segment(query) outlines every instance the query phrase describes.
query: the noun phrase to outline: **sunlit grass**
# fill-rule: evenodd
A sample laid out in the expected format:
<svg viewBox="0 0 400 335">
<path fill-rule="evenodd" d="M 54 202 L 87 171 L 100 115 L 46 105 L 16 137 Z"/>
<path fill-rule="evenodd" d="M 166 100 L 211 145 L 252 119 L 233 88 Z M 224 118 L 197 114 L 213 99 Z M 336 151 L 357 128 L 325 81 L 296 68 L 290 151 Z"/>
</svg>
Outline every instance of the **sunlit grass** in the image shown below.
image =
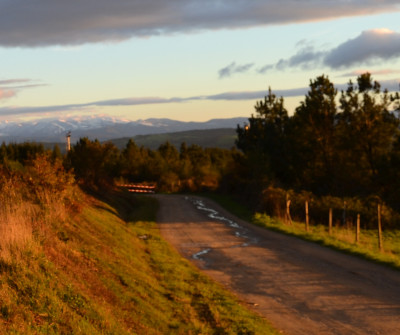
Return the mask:
<svg viewBox="0 0 400 335">
<path fill-rule="evenodd" d="M 271 217 L 266 214 L 257 213 L 252 215 L 250 210 L 228 197 L 221 195 L 216 196 L 209 196 L 214 200 L 242 219 L 249 221 L 259 226 L 286 234 L 294 236 L 310 241 L 347 253 L 351 254 L 382 264 L 390 266 L 400 270 L 400 230 L 383 231 L 383 251 L 379 250 L 377 230 L 369 229 L 361 229 L 360 241 L 356 244 L 356 231 L 355 227 L 350 228 L 337 225 L 332 226 L 332 233 L 330 236 L 327 225 L 311 225 L 308 233 L 305 228 L 305 223 L 292 221 L 292 225 L 286 224 L 280 219 Z"/>
<path fill-rule="evenodd" d="M 400 241 L 400 232 L 396 231 L 384 232 L 383 244 L 384 250 L 379 250 L 378 243 L 378 234 L 377 230 L 361 230 L 360 241 L 356 244 L 356 230 L 350 228 L 338 226 L 334 226 L 330 235 L 327 226 L 321 225 L 310 225 L 309 232 L 306 231 L 304 223 L 296 222 L 295 221 L 291 224 L 286 224 L 280 219 L 272 218 L 265 214 L 256 213 L 253 218 L 253 222 L 260 226 L 287 234 L 299 237 L 305 240 L 313 241 L 322 245 L 355 255 L 400 269 L 399 247 L 395 241 Z"/>
<path fill-rule="evenodd" d="M 234 296 L 212 281 L 184 259 L 162 239 L 154 219 L 157 207 L 156 201 L 150 197 L 114 196 L 111 202 L 120 204 L 116 206 L 90 198 L 82 205 L 82 212 L 57 223 L 53 223 L 44 240 L 38 240 L 35 248 L 21 248 L 19 261 L 0 259 L 0 333 L 15 334 L 272 334 L 276 333 L 263 318 L 245 308 Z"/>
</svg>

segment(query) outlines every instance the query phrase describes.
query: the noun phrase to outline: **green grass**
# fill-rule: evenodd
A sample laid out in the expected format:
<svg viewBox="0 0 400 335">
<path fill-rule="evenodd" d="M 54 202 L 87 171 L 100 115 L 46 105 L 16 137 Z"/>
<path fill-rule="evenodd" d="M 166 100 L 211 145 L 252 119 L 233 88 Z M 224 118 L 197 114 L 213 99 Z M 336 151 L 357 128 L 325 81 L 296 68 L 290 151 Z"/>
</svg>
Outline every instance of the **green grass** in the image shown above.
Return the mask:
<svg viewBox="0 0 400 335">
<path fill-rule="evenodd" d="M 380 251 L 378 245 L 378 235 L 377 230 L 361 230 L 360 239 L 359 243 L 355 243 L 356 237 L 355 229 L 350 229 L 339 226 L 334 226 L 330 236 L 326 225 L 310 225 L 309 233 L 305 229 L 305 223 L 297 222 L 293 222 L 292 225 L 286 224 L 277 218 L 273 218 L 265 214 L 258 213 L 252 214 L 250 210 L 238 203 L 229 196 L 204 194 L 212 199 L 240 218 L 262 227 L 309 241 L 349 254 L 353 255 L 384 265 L 400 270 L 400 230 L 383 231 L 383 251 Z"/>
<path fill-rule="evenodd" d="M 322 225 L 316 225 L 310 226 L 309 232 L 305 232 L 305 223 L 293 222 L 292 225 L 285 224 L 280 220 L 272 218 L 265 214 L 256 213 L 253 219 L 253 223 L 263 227 L 314 242 L 324 246 L 332 248 L 336 250 L 361 257 L 368 260 L 395 268 L 400 270 L 400 250 L 397 241 L 400 241 L 400 231 L 384 232 L 384 250 L 380 251 L 378 247 L 378 239 L 376 230 L 362 230 L 359 243 L 356 243 L 355 229 L 351 229 L 340 227 L 334 227 L 330 236 L 326 226 Z"/>
<path fill-rule="evenodd" d="M 90 198 L 80 214 L 75 215 L 62 224 L 54 226 L 45 239 L 25 250 L 16 261 L 0 261 L 0 334 L 277 334 L 263 318 L 245 308 L 238 299 L 201 273 L 163 240 L 154 221 L 157 205 L 152 197 L 136 197 L 129 195 L 111 195 L 106 202 Z"/>
</svg>

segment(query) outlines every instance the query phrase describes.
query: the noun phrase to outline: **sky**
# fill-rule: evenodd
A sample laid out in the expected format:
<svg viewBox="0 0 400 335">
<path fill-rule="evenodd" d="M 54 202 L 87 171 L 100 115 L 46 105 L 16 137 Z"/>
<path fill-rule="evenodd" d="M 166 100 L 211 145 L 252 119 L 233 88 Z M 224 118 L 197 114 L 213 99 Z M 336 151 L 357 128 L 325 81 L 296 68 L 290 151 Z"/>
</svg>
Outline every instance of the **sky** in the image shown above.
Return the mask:
<svg viewBox="0 0 400 335">
<path fill-rule="evenodd" d="M 400 1 L 382 0 L 145 0 L 0 0 L 0 122 L 81 116 L 105 115 L 132 120 L 155 118 L 167 118 L 184 121 L 206 121 L 214 118 L 249 117 L 254 113 L 254 104 L 267 94 L 269 86 L 276 95 L 284 97 L 286 107 L 291 113 L 304 98 L 311 80 L 324 74 L 340 89 L 351 80 L 355 81 L 358 75 L 368 71 L 382 86 L 392 91 L 399 90 L 400 76 Z"/>
</svg>

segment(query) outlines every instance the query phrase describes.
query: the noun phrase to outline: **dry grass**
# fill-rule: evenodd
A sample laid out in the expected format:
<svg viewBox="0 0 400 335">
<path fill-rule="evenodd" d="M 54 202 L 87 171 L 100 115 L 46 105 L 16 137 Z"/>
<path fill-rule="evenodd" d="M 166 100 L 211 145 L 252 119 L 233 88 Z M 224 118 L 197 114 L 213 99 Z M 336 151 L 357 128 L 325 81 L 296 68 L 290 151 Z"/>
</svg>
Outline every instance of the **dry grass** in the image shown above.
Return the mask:
<svg viewBox="0 0 400 335">
<path fill-rule="evenodd" d="M 89 197 L 83 205 L 82 211 L 57 226 L 53 224 L 45 239 L 38 247 L 21 254 L 20 261 L 6 264 L 0 260 L 0 334 L 152 334 L 277 334 L 265 320 L 247 310 L 231 295 L 202 275 L 187 261 L 181 258 L 161 237 L 153 219 L 156 208 L 155 200 L 148 197 L 137 198 L 128 194 L 114 198 L 118 208 Z M 32 235 L 36 241 L 36 234 L 33 230 Z M 131 219 L 126 221 L 121 216 Z"/>
<path fill-rule="evenodd" d="M 70 213 L 70 206 L 74 201 L 74 197 L 79 193 L 77 187 L 74 183 L 73 176 L 63 170 L 61 162 L 52 162 L 44 156 L 33 161 L 32 165 L 27 167 L 21 172 L 0 171 L 0 260 L 7 262 L 18 259 L 18 255 L 35 245 L 39 245 L 51 230 L 51 225 L 63 223 Z"/>
<path fill-rule="evenodd" d="M 0 258 L 5 261 L 10 262 L 12 258 L 16 256 L 19 252 L 27 248 L 33 241 L 33 232 L 32 225 L 26 214 L 25 208 L 21 208 L 13 213 L 1 213 L 0 216 L 1 220 L 0 225 Z"/>
</svg>

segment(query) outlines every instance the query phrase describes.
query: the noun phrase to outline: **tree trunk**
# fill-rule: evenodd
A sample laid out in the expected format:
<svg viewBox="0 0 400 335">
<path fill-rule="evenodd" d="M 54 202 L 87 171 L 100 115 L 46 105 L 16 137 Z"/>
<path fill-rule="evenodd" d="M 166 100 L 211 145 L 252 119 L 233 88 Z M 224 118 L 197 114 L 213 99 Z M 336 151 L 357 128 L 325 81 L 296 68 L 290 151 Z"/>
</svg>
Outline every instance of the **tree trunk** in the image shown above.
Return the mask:
<svg viewBox="0 0 400 335">
<path fill-rule="evenodd" d="M 306 222 L 306 230 L 308 233 L 309 229 L 309 210 L 308 201 L 305 202 L 305 206 Z"/>
<path fill-rule="evenodd" d="M 356 233 L 356 243 L 358 244 L 360 241 L 360 214 L 357 214 L 357 218 Z"/>
<path fill-rule="evenodd" d="M 292 221 L 290 213 L 290 208 L 291 200 L 289 198 L 288 194 L 286 194 L 286 211 L 285 218 L 286 224 L 288 224 L 292 225 Z"/>
<path fill-rule="evenodd" d="M 381 215 L 381 204 L 378 204 L 378 241 L 379 249 L 382 253 L 383 249 L 383 243 L 382 232 Z"/>
</svg>

